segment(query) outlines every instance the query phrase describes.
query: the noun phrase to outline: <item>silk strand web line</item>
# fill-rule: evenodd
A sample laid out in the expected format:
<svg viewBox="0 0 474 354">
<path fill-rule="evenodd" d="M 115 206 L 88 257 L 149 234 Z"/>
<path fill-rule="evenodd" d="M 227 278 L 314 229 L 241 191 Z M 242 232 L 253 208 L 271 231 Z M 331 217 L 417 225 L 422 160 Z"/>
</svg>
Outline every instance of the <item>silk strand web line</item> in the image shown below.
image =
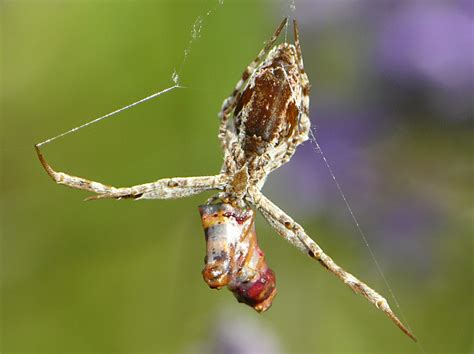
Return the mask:
<svg viewBox="0 0 474 354">
<path fill-rule="evenodd" d="M 391 286 L 374 252 L 371 247 L 365 234 L 342 188 L 335 175 L 335 174 L 315 136 L 312 127 L 310 130 L 310 140 L 313 145 L 314 151 L 320 154 L 331 177 L 352 219 L 358 232 L 362 239 L 375 265 L 377 270 L 384 282 L 394 303 L 398 310 L 403 321 L 406 325 L 410 332 L 414 333 L 409 323 Z M 419 341 L 417 343 L 420 352 L 425 353 L 424 349 L 421 345 Z"/>
<path fill-rule="evenodd" d="M 183 52 L 183 59 L 178 70 L 174 70 L 171 76 L 174 85 L 152 94 L 146 97 L 128 105 L 113 111 L 100 117 L 94 119 L 86 123 L 71 129 L 39 143 L 35 146 L 40 147 L 50 143 L 69 134 L 76 132 L 81 129 L 89 126 L 111 117 L 126 110 L 162 95 L 178 88 L 186 88 L 180 84 L 180 74 L 191 52 L 192 46 L 196 40 L 201 37 L 201 32 L 205 23 L 205 20 L 215 12 L 217 6 L 223 5 L 224 0 L 217 0 L 217 5 L 210 9 L 203 15 L 198 16 L 194 22 L 191 31 L 190 39 L 186 47 Z"/>
</svg>

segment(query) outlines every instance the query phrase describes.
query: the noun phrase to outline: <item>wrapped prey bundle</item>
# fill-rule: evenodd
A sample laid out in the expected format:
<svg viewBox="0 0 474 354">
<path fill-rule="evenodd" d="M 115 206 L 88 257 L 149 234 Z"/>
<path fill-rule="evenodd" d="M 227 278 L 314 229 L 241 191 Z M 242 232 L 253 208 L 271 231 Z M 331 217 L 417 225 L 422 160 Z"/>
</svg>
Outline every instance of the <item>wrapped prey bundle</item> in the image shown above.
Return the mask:
<svg viewBox="0 0 474 354">
<path fill-rule="evenodd" d="M 240 208 L 228 203 L 220 203 L 203 205 L 199 207 L 206 240 L 207 252 L 205 259 L 205 266 L 202 272 L 204 280 L 211 288 L 220 289 L 226 286 L 232 291 L 237 300 L 250 306 L 259 312 L 266 311 L 271 305 L 276 293 L 276 283 L 273 271 L 267 266 L 263 252 L 258 245 L 255 227 L 255 214 L 251 208 Z"/>
</svg>

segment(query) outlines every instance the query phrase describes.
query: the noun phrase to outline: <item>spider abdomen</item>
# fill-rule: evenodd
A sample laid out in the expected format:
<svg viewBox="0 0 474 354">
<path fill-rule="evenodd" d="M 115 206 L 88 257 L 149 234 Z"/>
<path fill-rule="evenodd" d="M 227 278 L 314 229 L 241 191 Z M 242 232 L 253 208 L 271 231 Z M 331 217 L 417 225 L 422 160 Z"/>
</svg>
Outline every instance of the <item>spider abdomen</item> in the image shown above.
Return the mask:
<svg viewBox="0 0 474 354">
<path fill-rule="evenodd" d="M 293 45 L 283 43 L 271 51 L 265 60 L 250 78 L 237 102 L 234 114 L 234 123 L 244 151 L 247 158 L 257 155 L 262 155 L 274 147 L 286 142 L 296 134 L 300 113 L 299 109 L 302 105 L 302 88 L 299 84 L 301 73 L 296 62 L 296 52 Z"/>
</svg>

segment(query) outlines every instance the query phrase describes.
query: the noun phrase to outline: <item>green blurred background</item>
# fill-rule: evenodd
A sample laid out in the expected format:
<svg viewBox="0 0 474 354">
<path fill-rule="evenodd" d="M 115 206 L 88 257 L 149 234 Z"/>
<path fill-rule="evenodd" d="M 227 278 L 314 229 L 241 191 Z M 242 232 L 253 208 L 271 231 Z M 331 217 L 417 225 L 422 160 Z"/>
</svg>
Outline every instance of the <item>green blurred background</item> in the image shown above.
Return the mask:
<svg viewBox="0 0 474 354">
<path fill-rule="evenodd" d="M 402 309 L 396 307 L 317 152 L 307 142 L 292 162 L 270 177 L 264 192 L 296 218 L 336 261 L 386 296 L 396 313 L 403 314 L 417 336 L 421 346 L 412 343 L 378 311 L 319 266 L 277 237 L 261 217 L 256 221 L 260 244 L 277 276 L 279 293 L 271 310 L 261 315 L 235 301 L 230 292 L 210 290 L 201 278 L 205 245 L 197 207 L 211 194 L 173 201 L 111 201 L 81 202 L 88 194 L 55 185 L 40 167 L 32 145 L 172 85 L 171 72 L 180 69 L 181 83 L 189 88 L 174 91 L 44 147 L 45 156 L 56 169 L 118 186 L 137 184 L 164 177 L 213 174 L 219 170 L 222 156 L 216 137 L 220 104 L 284 15 L 292 14 L 290 1 L 105 1 L 15 1 L 1 2 L 2 45 L 1 180 L 1 351 L 37 353 L 73 352 L 242 353 L 367 353 L 472 352 L 472 145 L 471 140 L 472 96 L 472 46 L 458 46 L 451 63 L 469 82 L 445 84 L 418 72 L 400 54 L 425 40 L 400 34 L 401 41 L 394 40 L 397 19 L 384 17 L 408 11 L 424 9 L 398 8 L 395 1 L 296 1 L 296 15 L 300 20 L 304 60 L 312 86 L 312 121 L 323 149 L 333 166 Z M 454 11 L 473 21 L 472 8 L 458 1 L 424 1 L 442 16 Z M 198 15 L 204 20 L 200 36 L 192 43 L 187 61 L 180 67 Z M 433 22 L 455 38 L 467 34 L 455 29 L 435 16 Z M 425 29 L 431 23 L 414 14 L 408 17 Z M 471 61 L 466 70 L 455 62 L 460 55 Z M 401 46 L 391 51 L 390 42 Z"/>
</svg>

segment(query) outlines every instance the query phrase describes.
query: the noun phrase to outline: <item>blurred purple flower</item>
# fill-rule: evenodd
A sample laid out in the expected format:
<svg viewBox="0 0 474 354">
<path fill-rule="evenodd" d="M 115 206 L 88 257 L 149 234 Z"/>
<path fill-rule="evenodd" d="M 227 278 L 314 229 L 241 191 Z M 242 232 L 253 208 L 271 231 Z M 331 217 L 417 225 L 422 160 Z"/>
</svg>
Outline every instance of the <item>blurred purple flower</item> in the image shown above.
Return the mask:
<svg viewBox="0 0 474 354">
<path fill-rule="evenodd" d="M 402 262 L 410 258 L 422 269 L 431 261 L 428 253 L 423 251 L 425 244 L 432 245 L 426 238 L 437 234 L 443 222 L 440 205 L 422 190 L 412 185 L 403 185 L 398 178 L 400 170 L 406 167 L 399 160 L 393 164 L 387 162 L 382 150 L 376 150 L 379 142 L 387 139 L 394 149 L 399 144 L 419 144 L 415 137 L 431 128 L 440 127 L 440 118 L 455 123 L 472 116 L 472 92 L 474 85 L 474 0 L 337 0 L 299 1 L 296 8 L 297 18 L 301 20 L 303 37 L 315 39 L 304 44 L 305 63 L 308 69 L 313 65 L 317 69 L 314 78 L 309 74 L 314 88 L 312 96 L 318 100 L 317 109 L 311 112 L 316 130 L 316 137 L 331 165 L 339 182 L 364 229 L 387 246 L 387 254 L 402 254 Z M 267 194 L 279 205 L 297 218 L 325 215 L 335 220 L 335 224 L 354 225 L 324 162 L 308 141 L 297 152 L 289 163 L 269 178 Z M 402 133 L 413 132 L 412 139 Z M 393 247 L 399 247 L 399 252 L 393 252 Z"/>
<path fill-rule="evenodd" d="M 474 1 L 472 0 L 458 0 L 459 8 L 472 18 L 474 18 Z"/>
<path fill-rule="evenodd" d="M 210 334 L 209 339 L 205 342 L 193 344 L 188 352 L 212 354 L 278 354 L 282 353 L 279 340 L 275 333 L 263 325 L 261 319 L 243 312 L 235 312 L 228 310 L 223 310 L 215 319 L 210 329 Z"/>
<path fill-rule="evenodd" d="M 368 157 L 368 147 L 383 136 L 384 126 L 383 115 L 373 114 L 353 115 L 338 113 L 327 113 L 319 112 L 314 115 L 320 117 L 315 133 L 316 139 L 332 167 L 339 182 L 348 195 L 361 203 L 369 197 L 378 177 L 375 168 Z M 330 211 L 329 214 L 341 212 L 347 217 L 346 211 L 343 207 L 342 200 L 334 182 L 321 156 L 313 142 L 308 142 L 301 146 L 286 168 L 280 170 L 270 179 L 269 184 L 271 189 L 270 194 L 284 200 L 286 205 L 298 215 L 313 215 L 317 212 Z"/>
<path fill-rule="evenodd" d="M 381 21 L 381 27 L 378 33 L 378 59 L 380 66 L 384 73 L 397 80 L 409 81 L 414 80 L 420 80 L 439 87 L 449 89 L 472 87 L 474 76 L 473 66 L 474 30 L 474 20 L 464 11 L 452 4 L 444 4 L 434 1 L 423 1 L 414 3 L 405 3 L 397 9 L 389 12 Z"/>
<path fill-rule="evenodd" d="M 385 252 L 384 263 L 387 265 L 391 263 L 398 267 L 402 266 L 401 263 L 413 273 L 416 272 L 418 276 L 423 275 L 432 270 L 432 259 L 433 255 L 431 249 L 436 242 L 432 242 L 439 237 L 439 231 L 444 225 L 440 210 L 424 199 L 420 196 L 404 194 L 400 199 L 386 205 L 382 209 L 377 212 L 378 217 L 371 219 L 372 224 L 368 229 L 368 233 L 379 236 L 373 240 L 382 246 Z"/>
<path fill-rule="evenodd" d="M 373 241 L 378 240 L 383 245 L 389 260 L 392 253 L 398 256 L 393 262 L 414 260 L 406 266 L 413 267 L 413 261 L 422 273 L 430 267 L 430 252 L 423 253 L 427 237 L 436 235 L 442 221 L 438 207 L 410 188 L 399 188 L 394 191 L 387 191 L 385 186 L 393 181 L 384 181 L 391 176 L 396 183 L 396 176 L 377 165 L 377 151 L 369 149 L 380 141 L 391 138 L 394 122 L 382 112 L 355 115 L 318 112 L 315 116 L 320 117 L 316 138 L 331 166 L 341 187 L 362 227 Z M 349 231 L 347 237 L 359 238 L 358 232 L 343 200 L 321 156 L 317 153 L 313 142 L 307 142 L 299 149 L 286 168 L 281 169 L 269 181 L 271 189 L 268 193 L 277 203 L 296 217 L 310 219 L 317 215 L 325 215 L 339 226 L 344 225 Z"/>
<path fill-rule="evenodd" d="M 367 0 L 349 0 L 351 1 L 320 0 L 316 1 L 312 0 L 308 0 L 304 1 L 298 1 L 296 8 L 296 16 L 304 27 L 308 25 L 313 27 L 313 29 L 323 29 L 332 26 L 336 26 L 349 20 L 354 17 L 354 14 L 360 13 L 366 6 Z"/>
<path fill-rule="evenodd" d="M 447 119 L 452 122 L 465 121 L 473 116 L 472 95 L 474 88 L 474 0 L 386 0 L 382 1 L 368 0 L 317 0 L 311 1 L 301 1 L 296 8 L 296 13 L 302 24 L 303 37 L 309 34 L 316 40 L 305 44 L 305 48 L 311 49 L 311 43 L 319 42 L 314 48 L 315 58 L 311 58 L 311 51 L 305 51 L 305 58 L 309 68 L 321 61 L 327 65 L 328 58 L 334 58 L 336 64 L 328 69 L 340 68 L 348 78 L 342 86 L 336 81 L 341 79 L 336 75 L 331 85 L 319 83 L 319 97 L 327 96 L 342 102 L 349 102 L 357 96 L 357 101 L 370 103 L 376 92 L 378 102 L 386 107 L 392 106 L 402 113 L 402 117 L 410 116 L 405 111 L 418 108 L 422 111 L 431 112 L 433 118 Z M 364 89 L 355 91 L 346 87 Z M 317 68 L 323 71 L 328 68 Z"/>
<path fill-rule="evenodd" d="M 217 322 L 215 328 L 216 337 L 213 345 L 213 349 L 212 353 L 241 354 L 258 354 L 262 353 L 269 354 L 277 354 L 281 353 L 276 335 L 262 325 L 260 321 L 256 321 L 255 318 L 247 318 L 241 314 L 227 312 L 223 314 Z"/>
</svg>

